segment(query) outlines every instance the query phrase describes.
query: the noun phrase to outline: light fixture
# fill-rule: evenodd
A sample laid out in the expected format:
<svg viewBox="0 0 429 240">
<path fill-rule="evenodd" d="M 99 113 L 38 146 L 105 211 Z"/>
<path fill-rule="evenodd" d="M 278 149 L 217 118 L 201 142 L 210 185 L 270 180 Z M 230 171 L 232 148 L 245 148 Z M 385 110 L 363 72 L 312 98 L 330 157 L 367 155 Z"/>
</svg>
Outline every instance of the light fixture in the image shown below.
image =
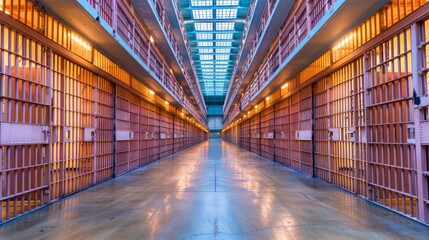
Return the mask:
<svg viewBox="0 0 429 240">
<path fill-rule="evenodd" d="M 286 89 L 284 88 L 288 87 L 288 83 L 284 84 L 281 88 L 282 89 Z"/>
<path fill-rule="evenodd" d="M 164 102 L 166 103 L 164 104 L 169 105 L 169 102 L 167 101 Z"/>
<path fill-rule="evenodd" d="M 265 100 L 267 101 L 271 100 L 270 99 L 269 95 L 268 98 L 267 96 Z"/>
<path fill-rule="evenodd" d="M 150 95 L 154 95 L 155 94 L 154 91 L 150 90 L 149 91 Z"/>
<path fill-rule="evenodd" d="M 152 44 L 154 44 L 154 37 L 153 39 L 152 35 L 150 35 L 149 39 Z"/>
</svg>

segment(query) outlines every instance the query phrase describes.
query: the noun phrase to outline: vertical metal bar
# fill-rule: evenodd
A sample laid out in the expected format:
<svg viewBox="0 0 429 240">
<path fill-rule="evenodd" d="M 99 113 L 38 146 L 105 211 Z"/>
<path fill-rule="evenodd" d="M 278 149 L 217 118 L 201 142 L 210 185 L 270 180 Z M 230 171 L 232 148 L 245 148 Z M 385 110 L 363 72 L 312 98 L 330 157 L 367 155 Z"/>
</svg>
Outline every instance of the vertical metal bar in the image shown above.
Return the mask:
<svg viewBox="0 0 429 240">
<path fill-rule="evenodd" d="M 311 110 L 311 139 L 312 145 L 311 149 L 312 149 L 311 155 L 312 159 L 311 163 L 312 165 L 312 172 L 311 174 L 312 178 L 316 178 L 317 177 L 316 172 L 315 152 L 316 148 L 315 135 L 315 120 L 316 122 L 315 115 L 315 96 L 314 92 L 315 84 L 314 82 L 311 87 L 311 105 L 312 103 Z M 307 3 L 308 5 L 308 0 Z"/>
<path fill-rule="evenodd" d="M 420 129 L 422 116 L 422 110 L 415 106 L 413 116 L 414 114 L 415 138 L 416 164 L 417 183 L 418 213 L 419 219 L 425 222 L 429 222 L 429 217 L 428 208 L 425 202 L 425 197 L 428 193 L 428 186 L 425 186 L 426 176 L 424 176 L 424 162 L 422 144 L 421 140 L 422 138 Z M 419 30 L 420 25 L 416 23 L 411 25 L 411 43 L 412 65 L 413 91 L 414 95 L 419 94 L 423 91 L 421 77 L 419 73 L 419 69 L 421 65 L 420 58 L 420 54 L 424 54 L 420 52 L 418 47 L 420 39 L 422 39 L 421 33 Z"/>
<path fill-rule="evenodd" d="M 117 160 L 116 153 L 117 155 L 116 147 L 117 143 L 116 142 L 116 131 L 117 125 L 116 127 L 117 115 L 117 110 L 118 92 L 118 87 L 116 84 L 113 86 L 114 90 L 113 89 L 114 94 L 113 98 L 114 98 L 113 104 L 114 102 L 113 111 L 113 152 L 113 178 L 116 178 L 116 166 Z"/>
</svg>

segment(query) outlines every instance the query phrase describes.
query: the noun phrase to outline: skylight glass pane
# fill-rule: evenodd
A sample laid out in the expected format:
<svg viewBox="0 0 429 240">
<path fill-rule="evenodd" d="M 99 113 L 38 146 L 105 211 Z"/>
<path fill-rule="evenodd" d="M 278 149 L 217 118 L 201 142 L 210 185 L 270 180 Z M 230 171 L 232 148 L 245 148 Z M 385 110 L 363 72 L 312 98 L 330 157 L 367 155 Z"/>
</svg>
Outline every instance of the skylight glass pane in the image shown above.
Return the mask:
<svg viewBox="0 0 429 240">
<path fill-rule="evenodd" d="M 216 0 L 216 5 L 219 6 L 238 6 L 238 2 L 240 1 L 237 0 Z"/>
<path fill-rule="evenodd" d="M 201 63 L 199 64 L 204 65 L 213 65 L 213 61 L 201 61 Z"/>
<path fill-rule="evenodd" d="M 200 60 L 213 60 L 213 55 L 206 54 L 202 54 L 201 56 L 200 54 Z"/>
<path fill-rule="evenodd" d="M 215 71 L 217 73 L 227 73 L 227 69 L 225 68 L 219 69 L 221 68 L 216 68 Z"/>
<path fill-rule="evenodd" d="M 220 65 L 224 65 L 230 63 L 227 61 L 216 61 L 215 64 Z"/>
<path fill-rule="evenodd" d="M 216 30 L 219 31 L 230 31 L 234 30 L 235 24 L 236 23 L 226 22 L 217 22 L 216 25 Z"/>
<path fill-rule="evenodd" d="M 213 31 L 213 23 L 195 23 L 194 26 L 195 26 L 195 30 L 198 31 Z"/>
<path fill-rule="evenodd" d="M 213 46 L 213 42 L 197 42 L 197 46 L 200 47 L 212 47 Z"/>
<path fill-rule="evenodd" d="M 216 60 L 229 60 L 229 55 L 223 54 L 219 55 L 216 55 Z"/>
<path fill-rule="evenodd" d="M 227 54 L 229 54 L 231 51 L 231 49 L 227 48 L 223 49 L 216 49 L 216 53 Z"/>
<path fill-rule="evenodd" d="M 193 19 L 213 19 L 213 10 L 211 9 L 194 9 L 193 11 L 192 9 Z"/>
<path fill-rule="evenodd" d="M 214 72 L 214 69 L 202 69 L 202 72 L 205 73 Z"/>
<path fill-rule="evenodd" d="M 216 39 L 219 40 L 232 40 L 233 36 L 233 34 L 231 33 L 217 33 L 216 35 Z"/>
<path fill-rule="evenodd" d="M 205 48 L 203 49 L 199 49 L 199 54 L 208 54 L 213 53 L 213 49 L 211 48 Z"/>
<path fill-rule="evenodd" d="M 213 38 L 213 34 L 211 33 L 196 33 L 196 39 L 199 40 L 212 40 Z"/>
<path fill-rule="evenodd" d="M 191 6 L 213 6 L 213 0 L 191 0 Z"/>
<path fill-rule="evenodd" d="M 204 69 L 210 68 L 214 68 L 213 65 L 201 65 L 201 68 Z"/>
<path fill-rule="evenodd" d="M 232 46 L 232 42 L 216 42 L 216 46 L 221 47 L 228 47 Z"/>
<path fill-rule="evenodd" d="M 237 9 L 216 9 L 216 19 L 233 19 L 237 18 Z"/>
</svg>

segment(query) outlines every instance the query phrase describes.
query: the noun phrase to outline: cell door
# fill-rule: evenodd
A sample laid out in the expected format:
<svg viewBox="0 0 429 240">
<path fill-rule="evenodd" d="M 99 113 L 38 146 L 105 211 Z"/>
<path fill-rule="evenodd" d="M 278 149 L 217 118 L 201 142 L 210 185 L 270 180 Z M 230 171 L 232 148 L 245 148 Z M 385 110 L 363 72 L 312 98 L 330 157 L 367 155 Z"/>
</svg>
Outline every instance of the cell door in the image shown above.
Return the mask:
<svg viewBox="0 0 429 240">
<path fill-rule="evenodd" d="M 52 82 L 53 86 L 52 109 L 52 133 L 51 178 L 51 195 L 52 199 L 57 199 L 63 196 L 80 190 L 89 187 L 95 183 L 95 140 L 96 130 L 95 126 L 96 122 L 95 114 L 96 104 L 95 98 L 96 94 L 96 85 L 97 77 L 91 72 L 66 59 L 59 55 L 53 54 L 53 73 Z"/>
<path fill-rule="evenodd" d="M 0 145 L 1 149 L 0 156 L 0 222 L 4 221 L 41 206 L 49 202 L 48 190 L 49 186 L 49 147 L 50 94 L 49 69 L 47 65 L 49 61 L 49 53 L 44 46 L 3 25 L 0 25 L 0 101 L 0 130 L 1 134 Z"/>
<path fill-rule="evenodd" d="M 366 139 L 363 94 L 364 85 L 363 70 L 363 58 L 359 59 L 341 68 L 332 74 L 327 83 L 329 107 L 328 133 L 326 136 L 329 143 L 329 163 L 328 163 L 330 175 L 324 177 L 331 178 L 331 182 L 347 190 L 361 195 L 366 196 Z"/>
</svg>

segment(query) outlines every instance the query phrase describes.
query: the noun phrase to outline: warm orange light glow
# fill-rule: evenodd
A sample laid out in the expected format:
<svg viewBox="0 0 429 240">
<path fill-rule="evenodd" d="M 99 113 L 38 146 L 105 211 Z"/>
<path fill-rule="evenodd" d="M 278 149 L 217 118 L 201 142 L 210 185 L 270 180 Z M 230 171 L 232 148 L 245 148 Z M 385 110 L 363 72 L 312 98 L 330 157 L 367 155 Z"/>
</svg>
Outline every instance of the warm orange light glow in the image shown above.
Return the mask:
<svg viewBox="0 0 429 240">
<path fill-rule="evenodd" d="M 166 103 L 164 104 L 169 105 L 169 102 L 167 101 L 164 102 Z"/>
<path fill-rule="evenodd" d="M 353 39 L 353 38 L 356 34 L 357 33 L 352 33 L 339 43 L 332 49 L 337 50 L 342 47 L 346 44 L 351 40 Z"/>
<path fill-rule="evenodd" d="M 284 88 L 288 87 L 288 83 L 284 84 L 281 88 L 282 89 L 286 89 Z"/>
<path fill-rule="evenodd" d="M 149 39 L 152 44 L 154 44 L 154 38 L 150 35 Z"/>
<path fill-rule="evenodd" d="M 72 33 L 67 35 L 71 36 L 71 39 L 75 42 L 80 45 L 87 50 L 91 50 L 91 46 L 85 41 L 81 38 L 77 36 L 73 33 Z"/>
<path fill-rule="evenodd" d="M 150 95 L 154 95 L 155 93 L 151 90 L 149 90 Z"/>
<path fill-rule="evenodd" d="M 270 99 L 269 95 L 268 97 L 266 97 L 265 101 L 266 99 L 266 101 L 270 100 Z"/>
</svg>

